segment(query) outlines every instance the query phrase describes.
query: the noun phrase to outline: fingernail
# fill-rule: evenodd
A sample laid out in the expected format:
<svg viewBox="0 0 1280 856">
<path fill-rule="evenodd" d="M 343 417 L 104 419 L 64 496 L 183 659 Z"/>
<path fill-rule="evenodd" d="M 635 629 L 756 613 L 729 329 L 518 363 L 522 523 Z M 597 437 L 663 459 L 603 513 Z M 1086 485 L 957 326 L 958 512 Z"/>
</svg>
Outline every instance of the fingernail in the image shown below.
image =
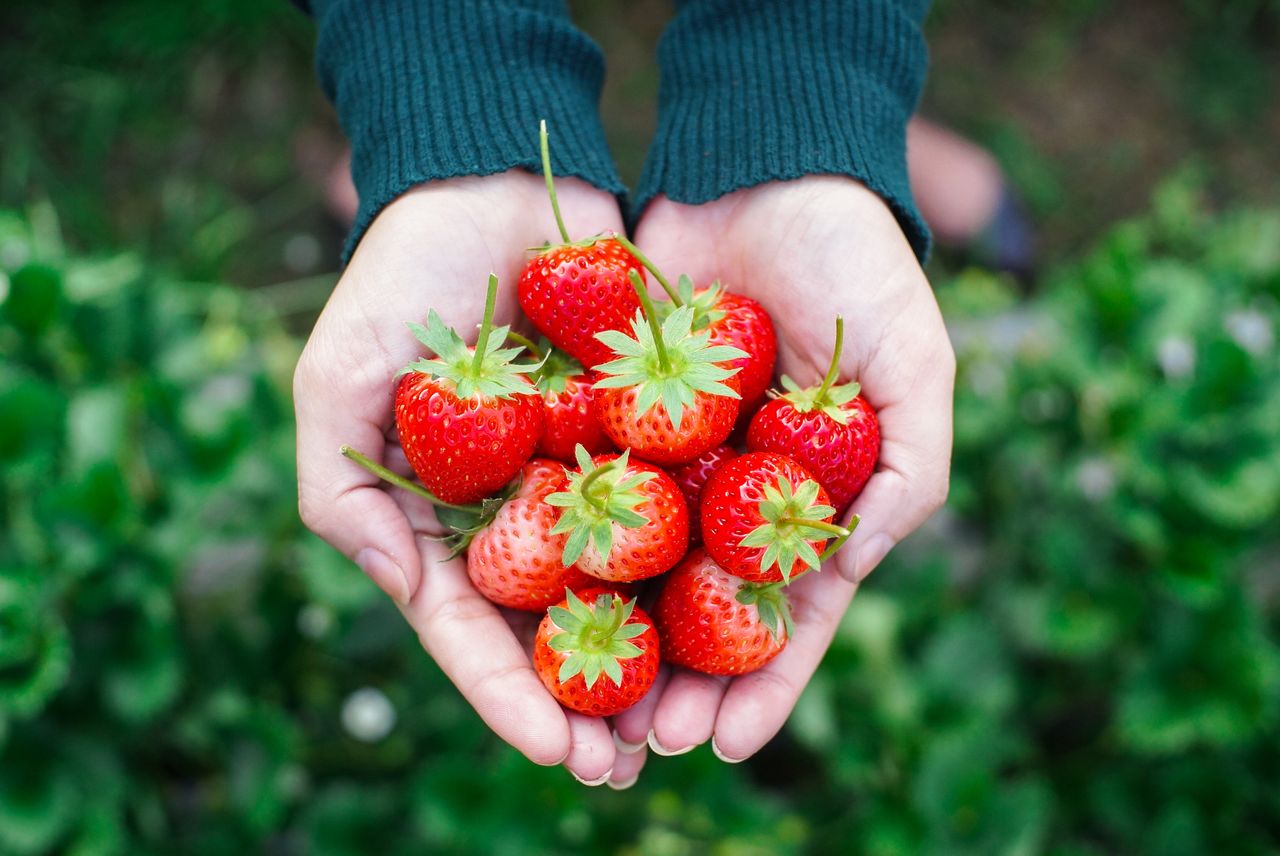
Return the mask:
<svg viewBox="0 0 1280 856">
<path fill-rule="evenodd" d="M 858 552 L 855 564 L 854 582 L 861 582 L 877 567 L 894 545 L 894 541 L 886 534 L 880 532 L 868 540 Z"/>
<path fill-rule="evenodd" d="M 385 593 L 402 606 L 407 606 L 410 598 L 408 579 L 402 568 L 385 554 L 375 548 L 363 548 L 355 555 L 354 561 L 369 578 Z"/>
<path fill-rule="evenodd" d="M 647 741 L 650 748 L 658 755 L 670 757 L 684 754 L 691 751 L 696 747 L 692 745 L 676 750 L 669 750 L 664 747 L 657 741 L 654 730 L 651 729 L 648 734 Z"/>
<path fill-rule="evenodd" d="M 725 755 L 719 748 L 714 735 L 711 740 L 711 747 L 714 755 L 723 762 L 729 764 L 737 764 L 747 759 L 744 758 L 731 758 Z"/>
<path fill-rule="evenodd" d="M 628 780 L 619 782 L 611 780 L 607 782 L 608 787 L 616 791 L 620 791 L 625 790 L 633 786 L 638 780 L 638 774 Z"/>
<path fill-rule="evenodd" d="M 643 749 L 646 745 L 646 741 L 642 741 L 638 743 L 631 743 L 623 739 L 616 730 L 611 733 L 617 750 L 625 754 L 633 754 Z"/>
<path fill-rule="evenodd" d="M 594 787 L 600 786 L 608 780 L 612 773 L 612 768 L 597 779 L 591 780 L 583 779 L 571 770 L 570 772 L 574 779 L 585 786 Z"/>
</svg>

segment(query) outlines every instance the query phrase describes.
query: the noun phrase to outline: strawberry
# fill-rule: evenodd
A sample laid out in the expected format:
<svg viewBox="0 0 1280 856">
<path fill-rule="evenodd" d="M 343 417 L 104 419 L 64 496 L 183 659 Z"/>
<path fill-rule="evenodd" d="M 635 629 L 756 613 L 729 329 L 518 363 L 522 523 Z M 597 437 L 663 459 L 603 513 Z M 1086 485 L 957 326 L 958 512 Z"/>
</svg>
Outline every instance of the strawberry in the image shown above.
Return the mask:
<svg viewBox="0 0 1280 856">
<path fill-rule="evenodd" d="M 690 526 L 690 543 L 696 543 L 701 537 L 699 509 L 702 489 L 715 471 L 724 463 L 738 456 L 738 452 L 729 445 L 721 445 L 703 453 L 692 461 L 670 471 L 685 498 L 689 510 Z"/>
<path fill-rule="evenodd" d="M 550 460 L 535 457 L 521 469 L 519 485 L 514 495 L 499 507 L 490 521 L 471 537 L 466 553 L 468 575 L 476 589 L 491 602 L 511 608 L 540 612 L 561 601 L 567 588 L 575 590 L 599 586 L 600 582 L 561 562 L 566 536 L 550 534 L 559 516 L 557 509 L 545 502 L 546 497 L 562 488 L 566 481 L 564 465 Z"/>
<path fill-rule="evenodd" d="M 522 310 L 551 342 L 589 368 L 613 358 L 609 349 L 594 337 L 596 333 L 606 330 L 625 330 L 640 305 L 628 281 L 629 273 L 644 274 L 640 264 L 616 239 L 599 236 L 576 242 L 571 242 L 558 205 L 551 169 L 545 121 L 540 125 L 540 141 L 544 174 L 553 211 L 563 243 L 541 248 L 526 267 L 518 283 L 518 297 Z"/>
<path fill-rule="evenodd" d="M 565 490 L 547 496 L 546 502 L 561 509 L 560 519 L 551 531 L 553 535 L 568 534 L 561 561 L 599 579 L 622 582 L 643 579 L 661 574 L 675 565 L 686 552 L 688 541 L 688 510 L 678 487 L 669 474 L 645 462 L 629 459 L 630 452 L 590 457 L 581 446 L 576 451 L 579 469 L 568 473 Z"/>
<path fill-rule="evenodd" d="M 851 531 L 831 522 L 835 513 L 824 490 L 800 464 L 787 456 L 766 452 L 749 452 L 721 466 L 703 489 L 700 514 L 706 552 L 731 574 L 752 582 L 789 582 L 799 561 L 802 571 L 819 568 L 822 557 L 818 554 L 830 537 L 838 537 L 827 554 L 833 553 L 848 537 Z"/>
<path fill-rule="evenodd" d="M 729 574 L 701 549 L 692 552 L 668 576 L 653 611 L 653 616 L 662 644 L 662 658 L 668 662 L 711 675 L 738 675 L 760 669 L 782 650 L 795 632 L 783 584 L 746 582 Z"/>
<path fill-rule="evenodd" d="M 859 383 L 836 384 L 843 339 L 843 319 L 837 316 L 836 341 L 829 370 L 820 385 L 803 389 L 785 374 L 781 382 L 787 392 L 766 404 L 751 420 L 747 435 L 747 447 L 753 451 L 771 451 L 791 456 L 809 470 L 828 493 L 838 513 L 842 513 L 859 494 L 873 473 L 879 456 L 880 434 L 877 416 L 860 392 Z"/>
<path fill-rule="evenodd" d="M 742 400 L 741 412 L 749 413 L 760 405 L 772 381 L 777 352 L 776 333 L 771 319 L 761 304 L 750 298 L 724 290 L 717 282 L 693 295 L 689 301 L 695 308 L 694 330 L 702 329 L 696 313 L 705 313 L 706 327 L 711 333 L 710 343 L 732 345 L 746 352 L 748 356 L 730 362 L 730 367 L 739 368 Z"/>
<path fill-rule="evenodd" d="M 400 442 L 410 465 L 428 490 L 445 503 L 462 504 L 475 502 L 505 486 L 531 456 L 543 431 L 543 405 L 535 387 L 526 375 L 536 367 L 511 363 L 520 348 L 503 349 L 508 327 L 491 327 L 498 280 L 491 274 L 484 315 L 475 348 L 468 348 L 456 332 L 446 326 L 432 309 L 426 326 L 408 325 L 416 337 L 437 355 L 433 360 L 421 359 L 407 366 L 397 388 L 394 407 Z"/>
<path fill-rule="evenodd" d="M 544 430 L 535 454 L 573 464 L 575 447 L 581 443 L 592 455 L 613 451 L 614 447 L 592 411 L 592 384 L 579 363 L 567 354 L 551 347 L 545 339 L 538 345 L 513 331 L 509 337 L 523 344 L 540 366 L 533 376 L 544 402 Z"/>
<path fill-rule="evenodd" d="M 675 288 L 650 259 L 625 237 L 616 236 L 617 240 L 652 274 L 668 295 L 669 300 L 658 304 L 659 321 L 663 321 L 674 309 L 687 305 L 694 309 L 693 331 L 709 330 L 711 344 L 737 347 L 744 352 L 743 356 L 729 362 L 730 367 L 738 369 L 742 400 L 740 413 L 750 413 L 760 404 L 772 380 L 777 351 L 776 333 L 770 316 L 761 304 L 750 298 L 730 292 L 717 281 L 707 288 L 695 290 L 693 282 L 688 276 L 681 275 Z"/>
<path fill-rule="evenodd" d="M 609 438 L 621 448 L 631 448 L 637 456 L 664 465 L 682 464 L 723 442 L 732 429 L 739 405 L 737 371 L 727 363 L 745 355 L 738 347 L 710 344 L 710 332 L 692 332 L 693 308 L 686 306 L 675 308 L 659 326 L 654 307 L 638 276 L 632 275 L 632 283 L 643 306 L 632 321 L 630 336 L 616 330 L 599 333 L 598 338 L 615 352 L 618 358 L 597 366 L 593 395 L 593 410 Z"/>
<path fill-rule="evenodd" d="M 648 615 L 635 605 L 635 600 L 605 590 L 586 590 L 580 598 L 570 591 L 558 606 L 551 607 L 539 626 L 534 642 L 533 665 L 544 685 L 563 706 L 590 716 L 609 716 L 629 708 L 645 695 L 655 680 L 659 663 L 659 638 Z"/>
</svg>

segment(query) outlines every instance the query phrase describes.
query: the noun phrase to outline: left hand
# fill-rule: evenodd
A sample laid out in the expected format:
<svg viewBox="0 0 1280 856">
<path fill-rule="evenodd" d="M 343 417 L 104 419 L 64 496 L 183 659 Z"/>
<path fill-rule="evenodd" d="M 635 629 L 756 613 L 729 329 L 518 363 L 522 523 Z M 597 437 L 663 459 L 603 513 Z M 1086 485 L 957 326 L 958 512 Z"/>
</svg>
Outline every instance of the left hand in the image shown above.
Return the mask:
<svg viewBox="0 0 1280 856">
<path fill-rule="evenodd" d="M 892 547 L 922 523 L 943 503 L 948 491 L 955 359 L 934 295 L 894 216 L 880 198 L 851 178 L 815 176 L 742 190 L 699 206 L 682 205 L 660 197 L 649 206 L 638 228 L 636 242 L 670 278 L 687 273 L 700 288 L 719 278 L 729 289 L 759 300 L 771 314 L 779 337 L 778 370 L 804 385 L 821 381 L 830 360 L 836 314 L 844 315 L 846 330 L 841 379 L 861 381 L 864 395 L 877 412 L 883 437 L 878 468 L 850 511 L 862 517 L 856 532 L 821 573 L 806 574 L 788 589 L 797 629 L 791 644 L 765 668 L 733 680 L 672 668 L 637 706 L 614 718 L 615 734 L 626 744 L 648 744 L 661 754 L 678 754 L 709 740 L 720 758 L 736 763 L 754 754 L 780 730 L 825 652 L 858 585 Z"/>
</svg>

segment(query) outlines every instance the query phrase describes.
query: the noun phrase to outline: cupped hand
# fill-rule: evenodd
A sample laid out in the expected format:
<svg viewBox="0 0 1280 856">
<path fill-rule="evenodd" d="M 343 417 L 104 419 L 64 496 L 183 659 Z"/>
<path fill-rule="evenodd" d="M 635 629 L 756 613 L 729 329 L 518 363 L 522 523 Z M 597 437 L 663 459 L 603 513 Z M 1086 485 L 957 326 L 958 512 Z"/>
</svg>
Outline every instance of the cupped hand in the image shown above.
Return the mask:
<svg viewBox="0 0 1280 856">
<path fill-rule="evenodd" d="M 647 742 L 657 753 L 675 754 L 711 740 L 716 753 L 726 761 L 740 761 L 755 753 L 779 731 L 825 652 L 858 585 L 892 547 L 920 525 L 944 502 L 948 488 L 952 434 L 953 352 L 932 291 L 894 216 L 880 198 L 852 179 L 824 176 L 761 185 L 694 207 L 657 198 L 640 222 L 636 242 L 667 275 L 686 273 L 701 287 L 718 278 L 726 287 L 760 301 L 771 314 L 779 337 L 778 369 L 803 385 L 818 383 L 827 370 L 834 342 L 836 314 L 845 318 L 841 379 L 861 382 L 863 394 L 879 414 L 882 442 L 878 468 L 849 512 L 862 518 L 852 537 L 820 573 L 808 573 L 788 588 L 797 629 L 793 640 L 774 661 L 755 673 L 728 680 L 674 668 L 639 705 L 615 719 L 616 734 L 623 745 Z"/>
<path fill-rule="evenodd" d="M 405 323 L 423 321 L 431 308 L 469 340 L 483 313 L 488 273 L 497 273 L 501 288 L 494 321 L 508 324 L 519 316 L 515 285 L 528 257 L 527 250 L 558 235 L 542 178 L 518 170 L 492 176 L 462 178 L 422 185 L 392 202 L 372 223 L 314 327 L 295 373 L 300 513 L 306 525 L 353 560 L 397 604 L 427 650 L 493 731 L 538 764 L 563 764 L 580 779 L 594 782 L 613 773 L 619 782 L 633 778 L 644 756 L 629 756 L 615 767 L 615 745 L 606 723 L 564 711 L 547 692 L 532 669 L 527 650 L 538 616 L 498 609 L 474 591 L 462 559 L 446 559 L 446 549 L 431 538 L 442 533 L 431 506 L 415 494 L 389 487 L 338 452 L 345 443 L 404 476 L 411 472 L 395 436 L 393 405 L 396 373 L 423 353 Z M 556 184 L 568 230 L 576 238 L 621 228 L 621 219 L 613 196 L 568 178 Z"/>
</svg>

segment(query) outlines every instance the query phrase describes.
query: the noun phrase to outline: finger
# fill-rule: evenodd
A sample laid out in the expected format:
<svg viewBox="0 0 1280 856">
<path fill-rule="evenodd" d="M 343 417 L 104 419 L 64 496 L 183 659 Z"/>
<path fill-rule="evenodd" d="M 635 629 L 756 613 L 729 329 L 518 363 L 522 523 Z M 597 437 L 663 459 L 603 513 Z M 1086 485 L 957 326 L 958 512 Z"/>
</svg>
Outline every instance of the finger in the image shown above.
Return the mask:
<svg viewBox="0 0 1280 856">
<path fill-rule="evenodd" d="M 553 765 L 565 761 L 572 747 L 570 725 L 563 710 L 546 690 L 532 668 L 531 661 L 498 609 L 475 591 L 467 576 L 461 559 L 444 560 L 445 549 L 439 542 L 420 540 L 425 575 L 409 605 L 401 610 L 428 652 L 491 729 L 536 764 Z M 612 744 L 606 729 L 602 741 Z"/>
<path fill-rule="evenodd" d="M 856 589 L 856 585 L 836 574 L 825 572 L 807 576 L 789 587 L 788 592 L 796 625 L 795 636 L 777 657 L 760 670 L 736 678 L 729 687 L 719 708 L 714 727 L 713 749 L 718 757 L 730 763 L 742 761 L 759 751 L 781 728 L 823 656 Z"/>
<path fill-rule="evenodd" d="M 669 680 L 671 668 L 664 664 L 660 668 L 653 684 L 645 695 L 633 706 L 613 717 L 615 743 L 621 753 L 634 752 L 647 745 L 648 735 L 652 727 L 654 712 Z"/>
<path fill-rule="evenodd" d="M 900 371 L 905 362 L 915 365 L 914 374 L 904 380 L 899 377 L 881 383 L 878 378 L 884 358 L 878 355 L 863 375 L 869 397 L 877 389 L 897 392 L 889 401 L 869 400 L 876 409 L 882 437 L 877 469 L 849 511 L 861 519 L 852 537 L 836 556 L 836 570 L 854 583 L 865 578 L 894 546 L 928 519 L 945 501 L 949 489 L 955 361 L 939 319 L 937 333 L 889 355 Z"/>
<path fill-rule="evenodd" d="M 644 766 L 648 756 L 647 748 L 643 746 L 632 753 L 617 752 L 613 770 L 607 782 L 608 786 L 615 790 L 624 790 L 635 784 Z"/>
<path fill-rule="evenodd" d="M 709 740 L 712 734 L 718 709 L 731 678 L 706 675 L 683 669 L 675 669 L 655 710 L 652 729 L 649 734 L 649 747 L 658 754 L 667 756 L 682 754 Z"/>
<path fill-rule="evenodd" d="M 610 778 L 615 762 L 616 749 L 612 737 L 611 730 L 606 720 L 568 711 L 567 715 L 570 731 L 571 749 L 563 765 L 582 784 L 595 787 L 602 784 Z"/>
</svg>

